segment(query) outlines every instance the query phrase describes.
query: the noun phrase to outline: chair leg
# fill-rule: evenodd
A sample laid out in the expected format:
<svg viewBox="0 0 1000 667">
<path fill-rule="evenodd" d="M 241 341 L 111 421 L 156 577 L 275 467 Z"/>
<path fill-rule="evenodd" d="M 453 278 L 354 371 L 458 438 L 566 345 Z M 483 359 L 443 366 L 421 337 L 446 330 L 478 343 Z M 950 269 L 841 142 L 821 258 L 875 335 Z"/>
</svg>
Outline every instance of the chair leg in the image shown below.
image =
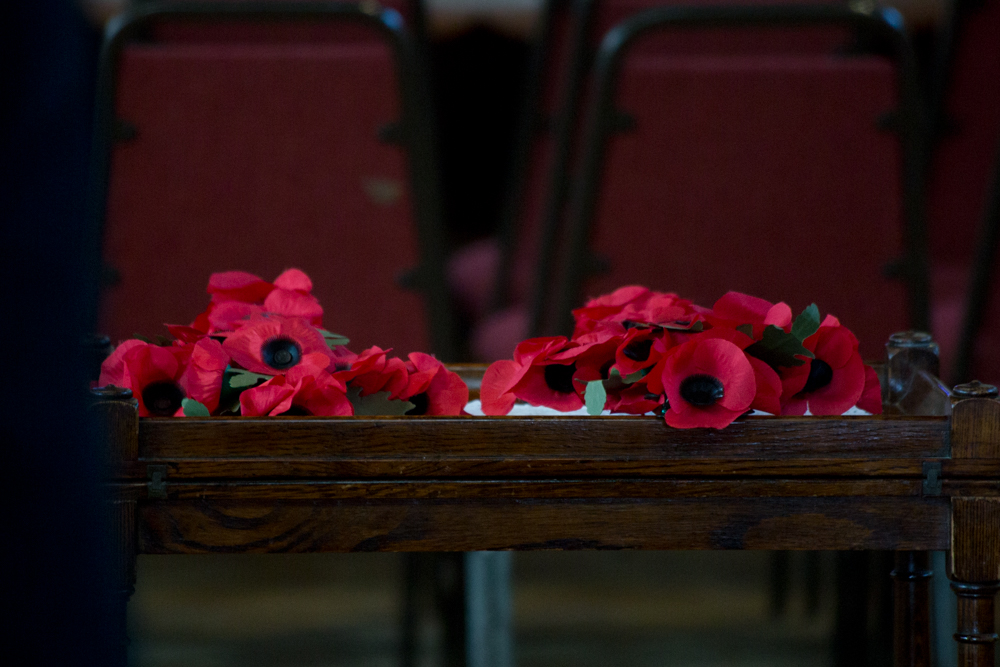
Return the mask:
<svg viewBox="0 0 1000 667">
<path fill-rule="evenodd" d="M 789 596 L 791 569 L 790 565 L 791 559 L 791 552 L 785 551 L 775 551 L 770 553 L 770 609 L 772 616 L 777 617 L 783 614 L 787 606 Z"/>
<path fill-rule="evenodd" d="M 867 645 L 868 594 L 869 584 L 868 561 L 866 552 L 838 552 L 836 562 L 836 593 L 837 597 L 835 625 L 833 641 L 833 664 L 837 667 L 863 667 L 869 664 Z"/>
<path fill-rule="evenodd" d="M 930 567 L 929 552 L 897 552 L 895 559 L 895 567 L 892 572 L 894 584 L 894 663 L 895 667 L 929 667 L 931 663 L 930 604 L 930 584 L 933 573 Z"/>
<path fill-rule="evenodd" d="M 513 667 L 512 615 L 511 592 L 511 570 L 512 554 L 508 552 L 472 552 L 465 554 L 466 614 L 466 655 L 468 667 Z"/>
</svg>

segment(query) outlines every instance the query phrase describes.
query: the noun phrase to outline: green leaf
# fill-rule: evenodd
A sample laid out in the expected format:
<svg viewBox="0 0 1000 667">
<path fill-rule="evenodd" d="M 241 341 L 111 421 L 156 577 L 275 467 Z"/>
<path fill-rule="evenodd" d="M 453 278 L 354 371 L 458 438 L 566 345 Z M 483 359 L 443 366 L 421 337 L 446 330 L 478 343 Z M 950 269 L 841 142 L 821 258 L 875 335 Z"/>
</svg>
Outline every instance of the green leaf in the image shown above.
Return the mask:
<svg viewBox="0 0 1000 667">
<path fill-rule="evenodd" d="M 814 302 L 804 310 L 795 320 L 792 326 L 792 333 L 798 340 L 803 341 L 810 336 L 816 333 L 820 325 L 820 314 L 817 306 Z"/>
<path fill-rule="evenodd" d="M 154 344 L 152 340 L 148 337 L 142 334 L 138 333 L 133 333 L 133 338 L 149 344 Z"/>
<path fill-rule="evenodd" d="M 401 416 L 415 408 L 414 404 L 408 401 L 390 398 L 390 392 L 377 392 L 361 397 L 361 387 L 348 387 L 347 396 L 354 408 L 354 415 L 359 416 Z"/>
<path fill-rule="evenodd" d="M 173 345 L 174 339 L 168 336 L 160 334 L 156 336 L 156 344 L 163 347 L 168 347 Z"/>
<path fill-rule="evenodd" d="M 585 399 L 587 411 L 589 415 L 600 415 L 604 408 L 607 396 L 603 380 L 595 380 L 587 383 L 587 387 L 585 393 Z"/>
<path fill-rule="evenodd" d="M 226 371 L 231 374 L 228 381 L 229 388 L 249 388 L 254 386 L 259 382 L 268 380 L 274 376 L 263 375 L 240 369 L 234 369 L 230 367 Z"/>
<path fill-rule="evenodd" d="M 747 353 L 763 361 L 776 370 L 780 367 L 801 366 L 806 361 L 798 357 L 814 358 L 814 354 L 802 346 L 802 342 L 793 333 L 787 333 L 777 326 L 769 325 L 764 330 L 763 339 L 746 348 Z"/>
<path fill-rule="evenodd" d="M 676 321 L 657 325 L 664 329 L 675 331 L 682 331 L 692 333 L 702 332 L 704 328 L 704 324 L 701 320 L 692 322 L 690 321 Z"/>
<path fill-rule="evenodd" d="M 741 332 L 750 337 L 754 336 L 753 335 L 753 324 L 742 324 L 738 326 L 737 325 L 736 330 Z"/>
<path fill-rule="evenodd" d="M 188 417 L 206 417 L 210 416 L 210 412 L 205 405 L 193 399 L 187 398 L 183 398 L 181 404 L 184 415 Z"/>
<path fill-rule="evenodd" d="M 318 329 L 328 346 L 332 349 L 338 346 L 347 346 L 350 341 L 348 338 L 340 334 L 333 333 L 324 329 Z"/>
<path fill-rule="evenodd" d="M 623 379 L 626 384 L 632 384 L 640 380 L 646 376 L 652 369 L 652 367 L 648 367 L 627 375 Z"/>
</svg>

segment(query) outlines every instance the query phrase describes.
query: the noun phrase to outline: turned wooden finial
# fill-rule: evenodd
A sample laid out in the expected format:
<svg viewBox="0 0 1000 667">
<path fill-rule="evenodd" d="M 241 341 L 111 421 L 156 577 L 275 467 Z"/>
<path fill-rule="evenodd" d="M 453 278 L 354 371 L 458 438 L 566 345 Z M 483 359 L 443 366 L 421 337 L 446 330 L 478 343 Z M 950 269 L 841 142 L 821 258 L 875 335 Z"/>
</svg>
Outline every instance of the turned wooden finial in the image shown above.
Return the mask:
<svg viewBox="0 0 1000 667">
<path fill-rule="evenodd" d="M 995 399 L 1000 395 L 1000 391 L 996 386 L 982 383 L 977 380 L 957 385 L 953 388 L 952 393 L 955 400 L 961 400 L 971 398 L 982 398 Z"/>
<path fill-rule="evenodd" d="M 114 385 L 107 385 L 105 386 L 93 387 L 90 391 L 95 398 L 103 400 L 113 400 L 124 401 L 133 398 L 133 393 L 131 389 Z"/>
</svg>

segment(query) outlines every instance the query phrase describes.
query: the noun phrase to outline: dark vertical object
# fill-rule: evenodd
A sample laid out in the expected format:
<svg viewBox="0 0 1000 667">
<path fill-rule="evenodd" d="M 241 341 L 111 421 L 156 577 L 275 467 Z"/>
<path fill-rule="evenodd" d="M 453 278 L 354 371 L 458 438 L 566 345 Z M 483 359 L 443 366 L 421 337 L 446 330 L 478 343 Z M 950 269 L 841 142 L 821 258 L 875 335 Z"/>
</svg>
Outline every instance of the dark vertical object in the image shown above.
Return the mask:
<svg viewBox="0 0 1000 667">
<path fill-rule="evenodd" d="M 4 367 L 7 379 L 0 390 L 6 416 L 0 434 L 4 459 L 3 486 L 11 509 L 4 521 L 4 654 L 8 665 L 106 665 L 111 636 L 100 606 L 106 570 L 106 541 L 99 498 L 101 465 L 87 419 L 87 355 L 82 340 L 92 329 L 96 311 L 96 244 L 84 212 L 97 39 L 75 2 L 68 0 L 13 0 L 0 3 L 0 251 L 0 283 L 5 287 L 5 323 L 0 334 L 0 347 L 7 352 Z"/>
<path fill-rule="evenodd" d="M 957 381 L 965 381 L 970 379 L 974 358 L 975 339 L 981 327 L 987 308 L 995 271 L 995 258 L 1000 240 L 1000 143 L 998 143 L 997 152 L 977 241 L 976 252 L 960 338 L 957 347 L 957 355 L 952 380 Z"/>
<path fill-rule="evenodd" d="M 403 575 L 404 586 L 401 613 L 400 667 L 415 667 L 417 660 L 417 644 L 419 624 L 418 611 L 421 575 L 420 561 L 422 554 L 412 553 L 403 554 Z"/>
<path fill-rule="evenodd" d="M 114 626 L 118 637 L 109 665 L 125 667 L 128 663 L 127 648 L 127 605 L 135 587 L 137 550 L 136 521 L 136 505 L 139 493 L 133 488 L 117 488 L 105 499 L 107 514 L 111 529 L 112 545 L 108 606 L 105 615 Z M 105 456 L 113 477 L 119 476 L 125 465 L 138 460 L 138 403 L 129 389 L 110 386 L 91 390 L 94 401 L 90 409 L 102 432 L 106 435 Z"/>
<path fill-rule="evenodd" d="M 867 609 L 867 593 L 870 582 L 867 553 L 855 551 L 836 553 L 836 564 L 835 585 L 838 592 L 833 641 L 833 664 L 838 667 L 863 667 L 870 665 L 867 647 L 867 614 L 857 611 Z"/>
<path fill-rule="evenodd" d="M 805 565 L 805 608 L 807 616 L 814 616 L 818 613 L 820 605 L 821 571 L 821 564 L 820 553 L 815 551 L 809 551 L 804 553 Z"/>
<path fill-rule="evenodd" d="M 443 656 L 442 667 L 466 667 L 466 639 L 465 562 L 465 554 L 461 552 L 435 553 L 435 569 L 434 573 L 437 603 L 442 616 L 444 628 Z"/>
<path fill-rule="evenodd" d="M 498 222 L 497 234 L 501 261 L 498 267 L 495 285 L 489 306 L 490 310 L 499 310 L 510 305 L 510 291 L 511 271 L 518 241 L 518 234 L 523 232 L 520 223 L 524 216 L 525 199 L 531 167 L 532 151 L 543 124 L 547 124 L 550 119 L 541 117 L 544 113 L 541 101 L 543 97 L 547 68 L 551 67 L 557 54 L 553 52 L 553 25 L 559 13 L 564 11 L 568 0 L 547 0 L 532 34 L 525 81 L 523 87 L 507 184 Z"/>
<path fill-rule="evenodd" d="M 892 577 L 894 581 L 895 605 L 894 644 L 894 667 L 929 667 L 931 658 L 930 635 L 930 582 L 933 572 L 930 568 L 928 552 L 897 552 Z"/>
<path fill-rule="evenodd" d="M 778 616 L 783 614 L 786 608 L 790 591 L 791 557 L 791 552 L 783 551 L 776 551 L 771 553 L 770 566 L 770 591 L 771 595 L 770 602 L 771 615 Z"/>
<path fill-rule="evenodd" d="M 958 623 L 955 638 L 958 645 L 958 666 L 963 667 L 994 667 L 997 636 L 995 629 L 995 598 L 1000 586 L 1000 497 L 952 497 L 952 539 L 949 574 L 952 588 L 958 599 Z M 953 459 L 1000 460 L 1000 406 L 997 387 L 974 382 L 955 386 L 951 437 Z"/>
</svg>

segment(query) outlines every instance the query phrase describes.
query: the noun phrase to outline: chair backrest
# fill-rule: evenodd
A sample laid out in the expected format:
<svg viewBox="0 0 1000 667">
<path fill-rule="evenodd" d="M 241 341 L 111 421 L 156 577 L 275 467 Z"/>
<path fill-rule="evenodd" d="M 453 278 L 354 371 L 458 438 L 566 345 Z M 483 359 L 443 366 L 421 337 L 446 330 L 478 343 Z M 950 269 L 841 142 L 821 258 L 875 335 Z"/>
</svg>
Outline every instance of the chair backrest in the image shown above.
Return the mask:
<svg viewBox="0 0 1000 667">
<path fill-rule="evenodd" d="M 957 3 L 948 26 L 952 33 L 943 39 L 948 47 L 939 57 L 937 95 L 940 139 L 931 157 L 928 197 L 935 303 L 934 336 L 941 341 L 943 362 L 952 372 L 951 381 L 964 381 L 973 377 L 992 382 L 1000 380 L 1000 289 L 996 289 L 997 267 L 1000 259 L 1000 89 L 995 83 L 1000 75 L 1000 3 L 993 0 L 979 4 Z"/>
<path fill-rule="evenodd" d="M 205 307 L 204 287 L 210 271 L 246 270 L 271 280 L 288 266 L 300 267 L 314 279 L 316 295 L 325 308 L 324 326 L 352 338 L 352 349 L 377 344 L 403 354 L 415 350 L 432 350 L 445 359 L 454 358 L 452 323 L 444 288 L 443 246 L 429 101 L 422 64 L 397 12 L 347 3 L 279 3 L 244 5 L 234 2 L 185 6 L 169 5 L 137 9 L 110 28 L 105 54 L 101 127 L 108 150 L 96 168 L 98 199 L 105 199 L 105 258 L 119 278 L 105 293 L 103 326 L 114 338 L 161 331 L 161 323 L 187 323 Z"/>
<path fill-rule="evenodd" d="M 501 268 L 495 302 L 497 306 L 531 297 L 533 333 L 538 333 L 551 309 L 552 258 L 563 239 L 563 221 L 580 129 L 580 110 L 584 104 L 593 56 L 604 33 L 620 21 L 649 7 L 678 6 L 681 2 L 658 0 L 559 0 L 546 3 L 546 11 L 537 36 L 535 67 L 529 76 L 529 107 L 523 115 L 519 159 L 502 228 Z M 836 25 L 764 27 L 733 26 L 720 29 L 667 31 L 643 40 L 639 48 L 642 54 L 704 55 L 709 54 L 808 54 L 829 53 L 851 47 L 854 34 Z M 723 6 L 733 4 L 733 0 L 697 0 L 696 6 Z M 787 0 L 768 0 L 754 5 L 764 7 L 787 4 Z M 544 131 L 538 132 L 538 118 L 545 118 Z"/>
<path fill-rule="evenodd" d="M 555 310 L 562 318 L 586 296 L 634 282 L 669 290 L 709 306 L 727 290 L 736 289 L 803 308 L 811 301 L 842 318 L 858 335 L 866 355 L 879 357 L 883 340 L 910 322 L 926 325 L 926 261 L 924 257 L 922 191 L 917 169 L 921 120 L 912 52 L 905 36 L 884 19 L 842 7 L 753 7 L 660 8 L 638 14 L 607 34 L 599 51 L 587 115 L 579 174 L 569 206 L 567 255 Z M 855 26 L 886 37 L 898 57 L 896 72 L 883 58 L 816 55 L 680 57 L 633 48 L 644 34 L 686 26 L 766 25 Z M 878 120 L 891 111 L 904 140 L 901 154 L 893 138 L 878 128 Z M 907 285 L 891 282 L 882 271 L 902 254 Z M 571 321 L 562 319 L 558 329 L 571 328 Z"/>
</svg>

